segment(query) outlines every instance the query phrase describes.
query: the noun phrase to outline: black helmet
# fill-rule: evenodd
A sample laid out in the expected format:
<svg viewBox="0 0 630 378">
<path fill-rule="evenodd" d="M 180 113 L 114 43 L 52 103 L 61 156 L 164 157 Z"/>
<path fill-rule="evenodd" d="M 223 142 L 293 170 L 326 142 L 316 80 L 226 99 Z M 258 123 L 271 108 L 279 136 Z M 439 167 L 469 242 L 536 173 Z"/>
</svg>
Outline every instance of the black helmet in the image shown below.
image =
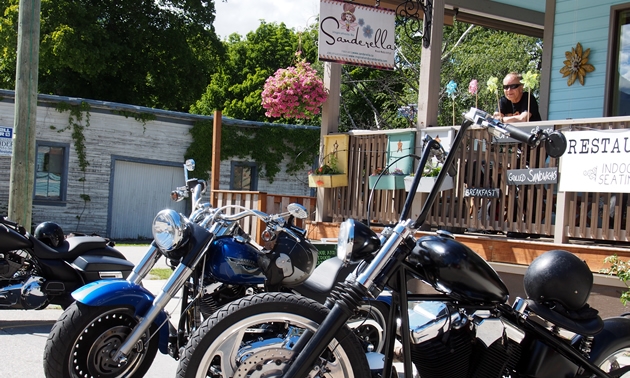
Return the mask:
<svg viewBox="0 0 630 378">
<path fill-rule="evenodd" d="M 263 269 L 271 282 L 275 284 L 281 283 L 284 287 L 290 287 L 299 285 L 309 277 L 317 265 L 318 250 L 309 242 L 305 240 L 297 241 L 292 237 L 283 232 L 278 235 L 278 238 L 272 250 L 274 257 L 271 269 Z"/>
<path fill-rule="evenodd" d="M 538 302 L 557 302 L 569 310 L 576 311 L 582 308 L 586 303 L 593 285 L 593 275 L 586 262 L 569 252 L 562 250 L 553 250 L 545 253 L 535 259 L 528 268 L 524 277 L 524 288 L 528 297 Z"/>
<path fill-rule="evenodd" d="M 62 228 L 57 224 L 53 222 L 43 222 L 38 225 L 35 230 L 34 236 L 39 240 L 51 247 L 57 247 L 63 243 L 64 239 L 64 234 Z"/>
</svg>

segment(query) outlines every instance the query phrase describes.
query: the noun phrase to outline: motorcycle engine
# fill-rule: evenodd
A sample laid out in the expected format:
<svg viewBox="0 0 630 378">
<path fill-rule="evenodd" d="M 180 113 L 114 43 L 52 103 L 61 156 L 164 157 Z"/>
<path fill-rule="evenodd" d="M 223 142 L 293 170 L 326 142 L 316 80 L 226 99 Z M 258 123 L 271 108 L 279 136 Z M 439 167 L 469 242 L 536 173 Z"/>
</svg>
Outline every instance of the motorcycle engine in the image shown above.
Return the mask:
<svg viewBox="0 0 630 378">
<path fill-rule="evenodd" d="M 204 289 L 204 294 L 201 298 L 200 305 L 200 310 L 204 317 L 208 317 L 218 310 L 224 305 L 244 296 L 253 294 L 256 292 L 253 288 L 242 285 L 230 285 L 218 282 L 208 285 Z"/>
<path fill-rule="evenodd" d="M 14 251 L 6 253 L 0 253 L 0 278 L 9 279 L 13 278 L 17 278 L 16 275 L 19 271 L 26 267 L 25 260 L 26 262 L 26 252 L 18 251 Z"/>
<path fill-rule="evenodd" d="M 500 378 L 508 375 L 520 357 L 520 342 L 524 336 L 519 330 L 492 316 L 487 312 L 470 316 L 458 311 L 458 309 L 440 302 L 411 302 L 409 308 L 412 361 L 422 378 L 461 377 Z"/>
</svg>

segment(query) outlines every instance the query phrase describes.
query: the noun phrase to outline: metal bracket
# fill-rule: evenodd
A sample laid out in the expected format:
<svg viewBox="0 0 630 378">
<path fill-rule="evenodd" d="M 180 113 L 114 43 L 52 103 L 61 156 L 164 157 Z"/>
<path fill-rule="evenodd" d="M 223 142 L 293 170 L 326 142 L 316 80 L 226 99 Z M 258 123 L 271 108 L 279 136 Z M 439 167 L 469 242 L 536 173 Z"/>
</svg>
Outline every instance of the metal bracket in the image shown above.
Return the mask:
<svg viewBox="0 0 630 378">
<path fill-rule="evenodd" d="M 404 23 L 404 29 L 408 37 L 413 38 L 420 35 L 422 38 L 423 47 L 428 48 L 430 45 L 430 33 L 432 21 L 432 15 L 433 5 L 432 0 L 406 0 L 397 7 L 396 14 L 401 17 L 407 19 Z M 422 12 L 424 17 L 420 17 L 420 12 Z"/>
</svg>

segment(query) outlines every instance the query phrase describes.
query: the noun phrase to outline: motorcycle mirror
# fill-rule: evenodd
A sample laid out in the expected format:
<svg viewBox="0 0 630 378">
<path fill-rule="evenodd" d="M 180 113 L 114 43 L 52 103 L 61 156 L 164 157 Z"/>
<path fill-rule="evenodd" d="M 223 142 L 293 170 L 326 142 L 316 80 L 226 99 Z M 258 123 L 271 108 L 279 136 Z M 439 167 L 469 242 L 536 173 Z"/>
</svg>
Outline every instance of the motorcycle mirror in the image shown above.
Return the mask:
<svg viewBox="0 0 630 378">
<path fill-rule="evenodd" d="M 562 156 L 566 150 L 567 146 L 567 141 L 565 135 L 558 131 L 554 131 L 549 134 L 545 140 L 545 148 L 548 155 L 554 158 L 558 158 Z"/>
<path fill-rule="evenodd" d="M 304 206 L 297 203 L 292 203 L 287 206 L 287 209 L 292 216 L 299 219 L 303 219 L 307 218 L 308 214 L 307 210 Z"/>
<path fill-rule="evenodd" d="M 185 163 L 185 167 L 187 171 L 193 171 L 195 168 L 195 163 L 194 159 L 187 159 Z"/>
</svg>

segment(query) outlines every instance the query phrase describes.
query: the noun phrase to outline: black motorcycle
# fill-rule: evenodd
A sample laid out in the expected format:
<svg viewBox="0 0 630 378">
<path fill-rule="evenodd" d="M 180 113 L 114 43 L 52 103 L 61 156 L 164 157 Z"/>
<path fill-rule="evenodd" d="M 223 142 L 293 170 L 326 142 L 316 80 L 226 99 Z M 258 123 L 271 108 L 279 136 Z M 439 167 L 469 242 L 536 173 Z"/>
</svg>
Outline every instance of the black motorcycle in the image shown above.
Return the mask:
<svg viewBox="0 0 630 378">
<path fill-rule="evenodd" d="M 585 262 L 569 252 L 554 249 L 534 259 L 523 278 L 528 299 L 516 298 L 508 304 L 509 292 L 499 276 L 488 263 L 445 231 L 417 238 L 414 232 L 423 224 L 456 155 L 449 154 L 417 220 L 406 219 L 423 169 L 432 149 L 442 149 L 439 143 L 427 136 L 425 148 L 399 222 L 378 236 L 368 227 L 349 218 L 341 224 L 338 239 L 338 254 L 346 261 L 361 261 L 354 273 L 337 286 L 324 305 L 292 294 L 268 293 L 247 297 L 228 305 L 205 321 L 193 335 L 182 356 L 176 376 L 183 378 L 254 376 L 268 377 L 368 377 L 372 374 L 390 378 L 395 357 L 403 360 L 405 377 L 413 377 L 413 366 L 422 378 L 463 377 L 503 378 L 530 377 L 630 377 L 630 318 L 622 316 L 601 320 L 597 311 L 586 304 L 593 282 L 593 275 Z M 376 298 L 386 288 L 391 289 L 392 297 L 384 354 L 364 353 L 357 339 L 344 324 L 364 297 Z M 543 143 L 551 157 L 560 157 L 566 149 L 566 140 L 561 133 L 537 130 L 530 134 L 496 120 L 484 112 L 472 108 L 466 115 L 450 151 L 460 149 L 467 128 L 476 127 L 486 129 L 493 134 L 510 136 L 532 147 Z M 419 279 L 436 290 L 435 294 L 410 294 L 407 285 L 408 279 Z M 395 337 L 403 347 L 395 353 Z"/>
<path fill-rule="evenodd" d="M 25 228 L 3 217 L 0 221 L 0 309 L 42 309 L 51 304 L 59 305 L 63 308 L 68 307 L 74 300 L 70 295 L 73 291 L 90 282 L 107 279 L 126 278 L 131 272 L 134 265 L 125 259 L 124 255 L 113 247 L 113 243 L 104 238 L 97 236 L 70 235 L 66 238 L 61 227 L 52 222 L 44 222 L 37 226 L 33 234 L 28 233 Z"/>
</svg>

